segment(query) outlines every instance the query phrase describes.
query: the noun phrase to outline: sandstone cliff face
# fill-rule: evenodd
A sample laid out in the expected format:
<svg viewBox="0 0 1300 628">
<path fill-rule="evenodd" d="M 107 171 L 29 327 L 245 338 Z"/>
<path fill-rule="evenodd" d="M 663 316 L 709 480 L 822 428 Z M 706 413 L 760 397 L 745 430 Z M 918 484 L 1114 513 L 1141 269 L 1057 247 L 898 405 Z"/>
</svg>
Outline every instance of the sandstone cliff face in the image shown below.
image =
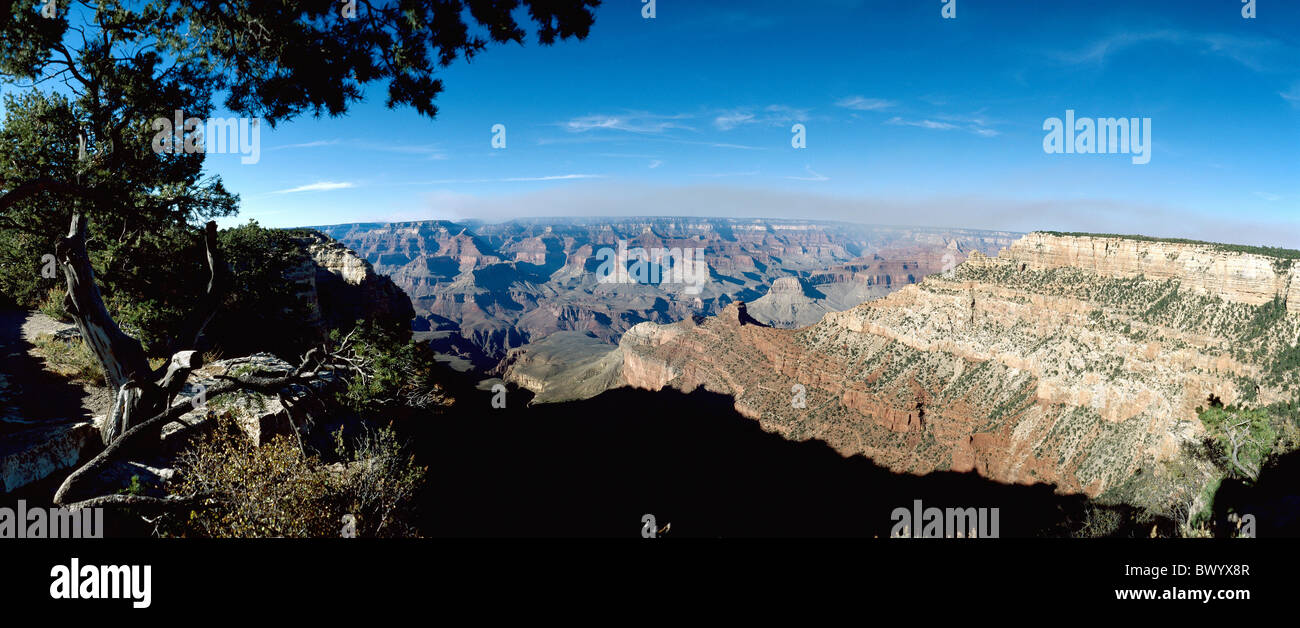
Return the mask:
<svg viewBox="0 0 1300 628">
<path fill-rule="evenodd" d="M 1002 482 L 1055 484 L 1061 491 L 1116 495 L 1135 504 L 1157 498 L 1144 488 L 1159 482 L 1166 462 L 1175 460 L 1204 434 L 1195 411 L 1213 395 L 1228 403 L 1261 405 L 1295 398 L 1297 373 L 1279 367 L 1275 357 L 1300 343 L 1300 320 L 1290 302 L 1282 309 L 1272 299 L 1289 288 L 1270 258 L 1113 242 L 1108 238 L 1060 238 L 1033 233 L 993 259 L 976 253 L 955 269 L 846 311 L 828 313 L 817 325 L 793 331 L 742 324 L 734 306 L 698 325 L 688 321 L 668 326 L 643 324 L 622 337 L 623 379 L 630 385 L 647 389 L 699 387 L 734 396 L 737 410 L 794 440 L 820 438 L 846 455 L 861 453 L 898 472 L 973 471 Z"/>
<path fill-rule="evenodd" d="M 1150 279 L 1178 279 L 1183 287 L 1201 294 L 1214 295 L 1231 302 L 1259 305 L 1280 297 L 1286 300 L 1289 313 L 1300 313 L 1300 280 L 1296 280 L 1300 268 L 1288 260 L 1264 255 L 1231 251 L 1215 245 L 1139 240 L 1131 238 L 1060 235 L 1039 232 L 1028 235 L 1006 250 L 1005 255 L 1036 269 L 1070 267 L 1093 272 L 1105 277 L 1123 278 L 1141 275 Z"/>
</svg>

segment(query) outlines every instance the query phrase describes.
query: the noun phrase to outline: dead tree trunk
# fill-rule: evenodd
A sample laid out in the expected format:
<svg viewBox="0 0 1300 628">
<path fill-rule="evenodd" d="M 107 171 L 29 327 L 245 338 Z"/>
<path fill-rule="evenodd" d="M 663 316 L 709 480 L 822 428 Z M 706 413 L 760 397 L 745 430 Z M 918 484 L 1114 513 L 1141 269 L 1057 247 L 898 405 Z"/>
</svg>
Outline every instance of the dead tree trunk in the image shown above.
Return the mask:
<svg viewBox="0 0 1300 628">
<path fill-rule="evenodd" d="M 1230 427 L 1226 431 L 1230 444 L 1229 459 L 1232 464 L 1252 481 L 1258 481 L 1259 469 L 1250 467 L 1239 459 L 1239 453 L 1246 444 L 1254 444 L 1262 450 L 1265 449 L 1250 437 L 1249 421 L 1243 421 Z"/>
<path fill-rule="evenodd" d="M 81 212 L 74 212 L 68 234 L 56 246 L 56 258 L 63 268 L 68 288 L 64 306 L 76 321 L 83 340 L 95 355 L 116 395 L 110 414 L 100 428 L 105 445 L 109 445 L 133 427 L 162 412 L 182 387 L 190 371 L 203 365 L 199 354 L 191 350 L 178 351 L 160 370 L 151 370 L 142 344 L 122 331 L 105 308 L 86 248 L 86 218 Z M 193 331 L 192 342 L 196 341 L 215 309 L 224 266 L 217 255 L 215 222 L 208 222 L 204 235 L 211 278 L 200 310 L 194 313 L 195 324 L 187 325 L 187 335 Z M 158 433 L 140 438 L 140 447 L 145 450 L 156 444 Z"/>
</svg>

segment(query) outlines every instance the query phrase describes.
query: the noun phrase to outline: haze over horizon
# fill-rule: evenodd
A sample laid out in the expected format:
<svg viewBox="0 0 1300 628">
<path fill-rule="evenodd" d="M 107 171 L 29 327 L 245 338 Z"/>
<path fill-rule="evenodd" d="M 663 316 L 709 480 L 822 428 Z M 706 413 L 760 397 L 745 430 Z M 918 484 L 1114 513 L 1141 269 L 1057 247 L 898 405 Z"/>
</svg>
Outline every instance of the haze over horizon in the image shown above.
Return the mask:
<svg viewBox="0 0 1300 628">
<path fill-rule="evenodd" d="M 954 20 L 941 17 L 942 2 L 814 1 L 792 13 L 784 3 L 761 1 L 729 6 L 659 0 L 655 19 L 643 19 L 639 2 L 609 1 L 600 7 L 588 41 L 489 48 L 472 61 L 446 68 L 438 118 L 431 121 L 371 99 L 344 118 L 304 118 L 262 132 L 261 162 L 243 166 L 235 155 L 209 155 L 209 168 L 241 195 L 242 211 L 227 226 L 253 219 L 279 227 L 380 221 L 566 216 L 794 217 L 864 223 L 1032 231 L 1042 229 L 1134 234 L 1299 248 L 1300 47 L 1292 33 L 1300 5 L 1262 4 L 1256 19 L 1243 19 L 1238 4 L 1214 0 L 1090 5 L 961 0 Z M 1043 149 L 1045 121 L 1071 110 L 1081 118 L 1151 118 L 1150 163 L 1135 165 L 1127 154 L 1048 154 Z M 792 125 L 806 127 L 807 149 L 792 148 Z M 506 125 L 506 148 L 492 148 L 493 126 Z"/>
</svg>

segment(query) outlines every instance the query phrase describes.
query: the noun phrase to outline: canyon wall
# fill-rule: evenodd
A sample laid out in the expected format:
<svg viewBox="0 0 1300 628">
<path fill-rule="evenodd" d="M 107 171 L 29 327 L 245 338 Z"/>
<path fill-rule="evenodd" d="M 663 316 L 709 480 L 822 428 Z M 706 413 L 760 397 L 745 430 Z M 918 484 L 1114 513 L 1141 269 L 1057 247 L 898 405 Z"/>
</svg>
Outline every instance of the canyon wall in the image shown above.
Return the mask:
<svg viewBox="0 0 1300 628">
<path fill-rule="evenodd" d="M 861 454 L 898 472 L 973 471 L 1002 482 L 1054 484 L 1059 490 L 1156 507 L 1172 493 L 1188 489 L 1184 463 L 1207 482 L 1212 473 L 1187 453 L 1206 436 L 1196 411 L 1214 401 L 1258 407 L 1296 399 L 1300 376 L 1279 357 L 1298 351 L 1300 323 L 1291 299 L 1279 309 L 1273 298 L 1290 294 L 1289 267 L 1280 259 L 1187 245 L 1035 233 L 1021 239 L 994 258 L 976 252 L 950 273 L 937 273 L 882 298 L 839 312 L 831 312 L 810 328 L 787 330 L 748 324 L 734 304 L 715 317 L 666 326 L 643 322 L 622 337 L 623 381 L 640 388 L 705 389 L 734 396 L 737 410 L 793 440 L 820 439 L 846 455 Z"/>
</svg>

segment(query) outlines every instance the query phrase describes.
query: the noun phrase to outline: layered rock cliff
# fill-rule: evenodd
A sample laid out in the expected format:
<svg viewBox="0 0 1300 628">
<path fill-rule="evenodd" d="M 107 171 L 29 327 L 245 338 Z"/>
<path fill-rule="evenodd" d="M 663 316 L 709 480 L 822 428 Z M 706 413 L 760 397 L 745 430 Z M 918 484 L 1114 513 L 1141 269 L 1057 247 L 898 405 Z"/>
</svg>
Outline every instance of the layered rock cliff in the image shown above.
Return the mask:
<svg viewBox="0 0 1300 628">
<path fill-rule="evenodd" d="M 1178 279 L 1183 288 L 1204 295 L 1214 295 L 1230 302 L 1260 305 L 1279 297 L 1286 300 L 1289 313 L 1300 313 L 1300 265 L 1294 264 L 1294 258 L 1248 252 L 1251 247 L 1234 247 L 1209 243 L 1197 243 L 1114 236 L 1106 237 L 1038 232 L 1019 240 L 1005 254 L 1036 270 L 1069 267 L 1092 272 L 1105 277 L 1119 278 L 1141 276 L 1151 279 Z"/>
</svg>

